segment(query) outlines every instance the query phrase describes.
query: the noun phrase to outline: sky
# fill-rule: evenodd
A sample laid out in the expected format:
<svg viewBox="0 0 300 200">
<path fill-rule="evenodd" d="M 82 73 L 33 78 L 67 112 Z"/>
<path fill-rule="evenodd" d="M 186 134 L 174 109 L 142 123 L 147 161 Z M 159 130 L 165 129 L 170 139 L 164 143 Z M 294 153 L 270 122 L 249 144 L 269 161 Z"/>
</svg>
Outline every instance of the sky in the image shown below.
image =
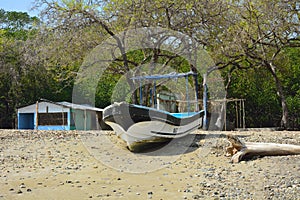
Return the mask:
<svg viewBox="0 0 300 200">
<path fill-rule="evenodd" d="M 32 16 L 36 16 L 38 15 L 38 11 L 30 11 L 31 8 L 33 4 L 34 0 L 0 0 L 0 8 L 5 10 L 6 11 L 16 11 L 27 12 L 28 14 Z"/>
</svg>

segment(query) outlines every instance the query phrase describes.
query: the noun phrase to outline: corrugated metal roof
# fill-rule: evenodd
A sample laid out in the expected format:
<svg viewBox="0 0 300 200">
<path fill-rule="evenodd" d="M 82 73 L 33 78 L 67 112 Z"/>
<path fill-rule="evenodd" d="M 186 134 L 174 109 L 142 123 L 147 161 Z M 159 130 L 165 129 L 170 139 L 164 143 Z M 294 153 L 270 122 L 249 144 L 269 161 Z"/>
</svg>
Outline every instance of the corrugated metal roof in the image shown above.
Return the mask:
<svg viewBox="0 0 300 200">
<path fill-rule="evenodd" d="M 58 104 L 45 101 L 40 101 L 38 105 L 38 112 L 41 113 L 46 113 L 48 111 L 52 113 L 61 112 L 68 112 L 70 108 L 65 106 L 60 105 Z M 18 113 L 32 113 L 36 112 L 36 104 L 32 104 L 27 106 L 26 106 L 18 109 Z"/>
<path fill-rule="evenodd" d="M 95 107 L 93 107 L 89 105 L 84 105 L 76 104 L 68 102 L 64 102 L 66 101 L 62 102 L 57 102 L 58 105 L 60 105 L 70 108 L 82 110 L 86 110 L 99 111 L 103 111 L 103 109 Z"/>
<path fill-rule="evenodd" d="M 39 103 L 40 107 L 39 105 L 39 112 L 47 112 L 45 111 L 40 111 L 41 107 L 45 107 L 47 105 L 41 106 L 46 103 L 46 104 L 50 104 L 55 105 L 59 108 L 59 107 L 70 108 L 80 110 L 84 110 L 95 111 L 102 112 L 103 110 L 103 109 L 95 107 L 88 105 L 84 105 L 76 104 L 68 102 L 54 102 L 44 99 L 42 99 Z M 26 106 L 18 109 L 18 112 L 22 113 L 31 112 L 35 112 L 36 106 L 36 104 L 31 104 L 33 105 Z M 42 110 L 46 110 L 44 109 L 42 109 Z M 61 111 L 60 109 L 59 111 Z M 57 108 L 56 109 L 57 111 Z"/>
</svg>

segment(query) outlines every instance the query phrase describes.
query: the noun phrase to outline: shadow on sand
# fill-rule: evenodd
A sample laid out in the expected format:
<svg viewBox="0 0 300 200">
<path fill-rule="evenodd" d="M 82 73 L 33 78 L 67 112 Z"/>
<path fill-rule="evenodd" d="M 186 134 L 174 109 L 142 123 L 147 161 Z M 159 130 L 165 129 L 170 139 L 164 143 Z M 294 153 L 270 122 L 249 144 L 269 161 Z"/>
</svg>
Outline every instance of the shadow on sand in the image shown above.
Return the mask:
<svg viewBox="0 0 300 200">
<path fill-rule="evenodd" d="M 133 153 L 152 156 L 172 156 L 185 154 L 196 151 L 197 150 L 201 148 L 205 148 L 210 149 L 213 147 L 216 147 L 216 145 L 221 138 L 222 140 L 227 137 L 227 133 L 210 132 L 206 132 L 208 133 L 204 133 L 198 134 L 192 133 L 184 137 L 176 139 L 172 139 L 166 142 L 155 143 L 147 144 L 143 144 L 140 148 L 136 149 Z M 249 136 L 241 135 L 236 135 L 240 138 L 248 137 Z"/>
</svg>

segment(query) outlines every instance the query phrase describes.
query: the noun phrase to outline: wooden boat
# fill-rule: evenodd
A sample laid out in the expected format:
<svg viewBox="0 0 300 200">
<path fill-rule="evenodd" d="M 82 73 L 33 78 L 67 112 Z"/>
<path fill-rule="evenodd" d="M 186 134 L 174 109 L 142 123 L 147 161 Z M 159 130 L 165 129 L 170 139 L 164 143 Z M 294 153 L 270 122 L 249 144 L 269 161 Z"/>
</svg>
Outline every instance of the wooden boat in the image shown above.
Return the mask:
<svg viewBox="0 0 300 200">
<path fill-rule="evenodd" d="M 203 110 L 194 112 L 187 112 L 173 113 L 158 109 L 141 105 L 130 104 L 125 102 L 118 103 L 115 103 L 105 108 L 103 112 L 103 118 L 104 122 L 111 126 L 117 135 L 126 142 L 129 150 L 134 151 L 138 151 L 144 147 L 148 147 L 155 143 L 165 142 L 171 139 L 185 136 L 195 130 L 202 126 L 203 117 L 205 113 Z M 135 79 L 154 79 L 186 77 L 192 75 L 196 75 L 192 72 L 188 73 L 150 76 L 139 77 L 135 77 Z"/>
</svg>

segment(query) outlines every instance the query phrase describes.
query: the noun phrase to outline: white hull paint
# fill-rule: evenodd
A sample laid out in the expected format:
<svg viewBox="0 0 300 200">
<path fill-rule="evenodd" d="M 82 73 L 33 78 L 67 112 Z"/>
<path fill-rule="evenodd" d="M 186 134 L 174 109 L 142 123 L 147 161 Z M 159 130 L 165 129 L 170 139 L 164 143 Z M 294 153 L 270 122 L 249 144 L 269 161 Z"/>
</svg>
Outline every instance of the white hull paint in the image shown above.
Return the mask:
<svg viewBox="0 0 300 200">
<path fill-rule="evenodd" d="M 164 142 L 174 138 L 178 138 L 183 137 L 202 126 L 202 118 L 199 118 L 194 121 L 186 125 L 182 126 L 176 126 L 172 125 L 159 121 L 145 121 L 136 123 L 129 127 L 126 132 L 119 124 L 112 122 L 105 122 L 111 126 L 116 133 L 118 137 L 119 137 L 126 142 L 129 149 L 134 151 L 137 145 L 141 145 L 149 143 L 160 142 Z"/>
</svg>

